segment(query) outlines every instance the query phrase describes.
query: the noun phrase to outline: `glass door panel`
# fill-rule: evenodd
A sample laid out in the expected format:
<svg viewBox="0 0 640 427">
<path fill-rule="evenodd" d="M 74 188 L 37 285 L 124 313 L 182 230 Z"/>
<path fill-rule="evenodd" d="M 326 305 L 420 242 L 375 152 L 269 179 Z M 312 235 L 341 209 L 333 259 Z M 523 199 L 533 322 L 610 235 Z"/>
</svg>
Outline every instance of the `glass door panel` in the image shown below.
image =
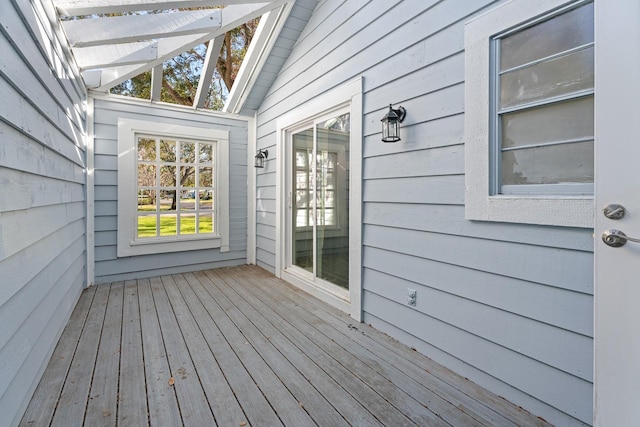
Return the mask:
<svg viewBox="0 0 640 427">
<path fill-rule="evenodd" d="M 346 289 L 349 287 L 349 235 L 348 212 L 349 158 L 349 113 L 322 122 L 316 125 L 316 215 L 317 220 L 316 229 L 316 276 Z"/>
<path fill-rule="evenodd" d="M 312 216 L 314 187 L 312 182 L 313 172 L 312 167 L 313 129 L 308 129 L 292 135 L 293 156 L 292 203 L 292 239 L 291 243 L 292 249 L 292 264 L 313 273 L 313 220 Z"/>
</svg>

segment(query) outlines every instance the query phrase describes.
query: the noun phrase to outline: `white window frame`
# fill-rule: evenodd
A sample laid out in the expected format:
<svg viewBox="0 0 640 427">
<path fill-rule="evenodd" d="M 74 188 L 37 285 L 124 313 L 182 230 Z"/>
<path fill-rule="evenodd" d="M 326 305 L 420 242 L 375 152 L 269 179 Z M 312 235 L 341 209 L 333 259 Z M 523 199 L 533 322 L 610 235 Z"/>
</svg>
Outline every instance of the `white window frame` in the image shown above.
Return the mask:
<svg viewBox="0 0 640 427">
<path fill-rule="evenodd" d="M 228 177 L 229 151 L 229 131 L 168 124 L 159 122 L 124 119 L 118 119 L 118 207 L 117 256 L 120 257 L 194 250 L 219 248 L 220 252 L 229 252 L 229 181 Z M 136 161 L 137 157 L 136 134 L 143 134 L 180 139 L 196 139 L 215 143 L 214 163 L 215 185 L 214 197 L 215 201 L 214 213 L 216 234 L 206 234 L 184 235 L 137 239 L 137 198 Z"/>
<path fill-rule="evenodd" d="M 559 8 L 575 3 L 575 0 L 512 0 L 468 22 L 465 28 L 465 219 L 475 220 L 592 228 L 594 219 L 594 209 L 593 196 L 543 195 L 490 195 L 491 154 L 490 141 L 491 111 L 491 43 L 493 36 L 525 23 Z"/>
</svg>

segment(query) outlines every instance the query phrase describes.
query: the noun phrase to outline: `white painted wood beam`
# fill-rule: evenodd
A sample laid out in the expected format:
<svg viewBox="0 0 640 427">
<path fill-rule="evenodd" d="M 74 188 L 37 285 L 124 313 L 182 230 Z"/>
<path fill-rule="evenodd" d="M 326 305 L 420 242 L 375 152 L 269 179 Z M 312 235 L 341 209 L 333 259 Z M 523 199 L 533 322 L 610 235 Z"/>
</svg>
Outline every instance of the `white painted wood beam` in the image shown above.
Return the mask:
<svg viewBox="0 0 640 427">
<path fill-rule="evenodd" d="M 158 47 L 158 58 L 143 66 L 127 66 L 120 68 L 111 68 L 104 71 L 109 71 L 108 75 L 104 72 L 101 81 L 101 85 L 97 90 L 105 91 L 112 87 L 164 62 L 187 50 L 216 37 L 224 34 L 240 25 L 288 2 L 290 0 L 277 0 L 270 3 L 264 3 L 230 6 L 221 10 L 222 14 L 222 26 L 214 31 L 204 34 L 172 37 L 159 40 Z"/>
<path fill-rule="evenodd" d="M 100 86 L 101 80 L 102 70 L 88 70 L 81 72 L 81 75 L 87 88 L 96 88 Z"/>
<path fill-rule="evenodd" d="M 222 35 L 210 41 L 208 47 L 205 60 L 202 69 L 194 102 L 194 108 L 203 108 L 206 100 L 209 89 L 219 56 L 220 50 L 224 41 L 224 36 Z"/>
<path fill-rule="evenodd" d="M 197 34 L 209 32 L 221 27 L 221 9 L 214 10 L 194 11 L 156 14 L 133 15 L 113 17 L 85 19 L 66 21 L 62 23 L 69 42 L 72 47 L 86 47 L 120 43 L 143 41 L 159 38 L 189 34 Z"/>
<path fill-rule="evenodd" d="M 124 12 L 129 12 L 149 10 L 163 10 L 181 8 L 204 7 L 234 5 L 252 3 L 261 3 L 266 0 L 93 0 L 89 1 L 85 0 L 54 0 L 54 3 L 60 15 L 65 16 L 75 16 Z"/>
<path fill-rule="evenodd" d="M 111 45 L 83 48 L 76 48 L 72 50 L 77 63 L 81 70 L 118 66 L 140 63 L 147 63 L 157 58 L 158 54 L 158 42 L 148 41 L 150 42 L 141 42 Z"/>
<path fill-rule="evenodd" d="M 152 70 L 151 81 L 151 88 L 150 101 L 160 101 L 161 97 L 161 93 L 163 77 L 163 64 L 155 66 Z"/>
<path fill-rule="evenodd" d="M 262 16 L 258 27 L 239 70 L 235 83 L 231 89 L 223 110 L 227 112 L 238 113 L 242 108 L 246 99 L 255 83 L 273 47 L 293 7 L 293 3 L 288 3 L 275 10 L 273 10 Z"/>
<path fill-rule="evenodd" d="M 87 87 L 96 91 L 107 92 L 112 87 L 137 75 L 145 71 L 135 72 L 140 69 L 140 65 L 136 64 L 134 65 L 128 65 L 119 67 L 107 68 L 99 70 L 95 70 L 100 72 L 100 86 Z M 116 81 L 118 82 L 110 85 L 105 85 L 104 82 L 108 82 L 111 81 Z M 122 78 L 122 76 L 130 76 L 131 77 Z"/>
</svg>

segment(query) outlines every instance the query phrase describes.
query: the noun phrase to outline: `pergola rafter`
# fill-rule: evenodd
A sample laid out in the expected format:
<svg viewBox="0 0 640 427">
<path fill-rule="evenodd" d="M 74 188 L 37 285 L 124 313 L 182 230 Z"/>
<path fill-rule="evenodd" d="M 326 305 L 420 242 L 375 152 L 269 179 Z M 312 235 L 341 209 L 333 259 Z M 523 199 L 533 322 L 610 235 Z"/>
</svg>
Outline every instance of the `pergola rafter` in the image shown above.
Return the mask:
<svg viewBox="0 0 640 427">
<path fill-rule="evenodd" d="M 225 6 L 232 5 L 256 3 L 262 3 L 266 0 L 88 0 L 54 0 L 54 3 L 58 10 L 58 13 L 63 16 L 73 16 L 127 12 L 155 10 L 181 9 L 199 7 Z"/>
<path fill-rule="evenodd" d="M 212 10 L 182 11 L 171 13 L 131 15 L 91 19 L 82 19 L 63 22 L 63 27 L 72 48 L 111 45 L 115 44 L 163 38 L 196 33 L 205 33 L 221 26 L 221 8 Z"/>
<path fill-rule="evenodd" d="M 98 91 L 105 91 L 148 70 L 152 69 L 152 80 L 151 101 L 159 101 L 162 84 L 162 63 L 205 42 L 210 41 L 194 102 L 194 108 L 203 108 L 225 33 L 257 17 L 265 16 L 255 36 L 259 46 L 249 49 L 248 56 L 264 56 L 264 50 L 272 48 L 272 44 L 264 41 L 278 36 L 283 17 L 283 10 L 287 11 L 284 20 L 292 7 L 282 8 L 286 3 L 292 4 L 295 0 L 53 0 L 59 16 L 68 16 L 80 18 L 61 20 L 63 28 L 83 77 L 88 88 Z M 178 10 L 195 7 L 209 7 L 202 10 Z M 250 60 L 252 66 L 260 66 L 262 61 Z M 247 70 L 240 72 L 255 75 L 256 70 Z M 239 75 L 245 87 L 248 80 Z M 101 16 L 104 14 L 116 14 L 116 16 Z M 216 6 L 227 6 L 223 8 L 211 9 Z"/>
</svg>

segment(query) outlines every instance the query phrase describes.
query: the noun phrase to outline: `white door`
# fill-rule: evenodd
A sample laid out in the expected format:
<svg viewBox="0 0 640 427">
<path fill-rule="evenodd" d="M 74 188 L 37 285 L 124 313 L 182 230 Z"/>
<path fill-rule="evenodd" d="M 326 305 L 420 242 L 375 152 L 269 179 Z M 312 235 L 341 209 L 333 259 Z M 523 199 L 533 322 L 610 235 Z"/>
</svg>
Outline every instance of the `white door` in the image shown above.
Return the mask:
<svg viewBox="0 0 640 427">
<path fill-rule="evenodd" d="M 640 238 L 640 177 L 636 174 L 640 169 L 640 0 L 598 0 L 596 4 L 595 73 L 596 110 L 595 231 L 595 308 L 594 343 L 595 359 L 594 418 L 596 426 L 640 426 L 640 244 L 629 241 L 621 247 L 609 247 L 602 239 L 602 234 L 608 230 L 619 230 L 634 238 Z M 627 211 L 622 219 L 608 219 L 602 209 L 609 204 L 619 204 Z"/>
</svg>

